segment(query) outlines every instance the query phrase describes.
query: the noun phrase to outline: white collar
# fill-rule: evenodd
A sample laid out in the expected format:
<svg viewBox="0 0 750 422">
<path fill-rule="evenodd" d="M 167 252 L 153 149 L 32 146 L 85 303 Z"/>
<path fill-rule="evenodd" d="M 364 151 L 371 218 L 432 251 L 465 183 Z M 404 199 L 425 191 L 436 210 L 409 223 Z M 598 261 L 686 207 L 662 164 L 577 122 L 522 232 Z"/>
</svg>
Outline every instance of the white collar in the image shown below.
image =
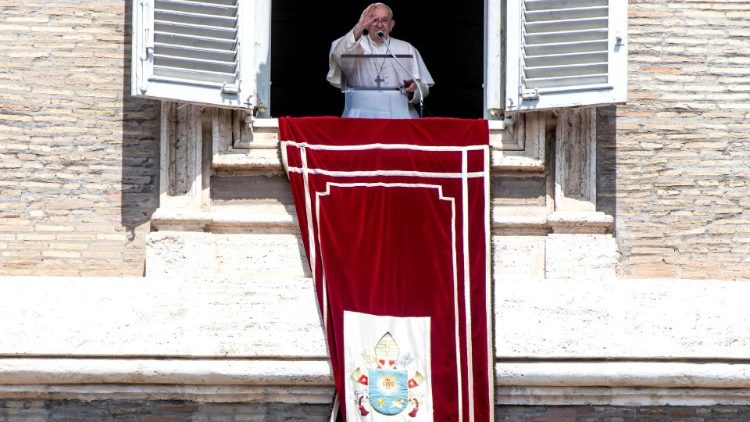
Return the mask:
<svg viewBox="0 0 750 422">
<path fill-rule="evenodd" d="M 384 42 L 380 44 L 373 42 L 368 33 L 367 37 L 367 41 L 371 51 L 380 51 L 387 50 L 387 47 L 390 46 L 391 41 L 390 37 L 385 38 Z"/>
</svg>

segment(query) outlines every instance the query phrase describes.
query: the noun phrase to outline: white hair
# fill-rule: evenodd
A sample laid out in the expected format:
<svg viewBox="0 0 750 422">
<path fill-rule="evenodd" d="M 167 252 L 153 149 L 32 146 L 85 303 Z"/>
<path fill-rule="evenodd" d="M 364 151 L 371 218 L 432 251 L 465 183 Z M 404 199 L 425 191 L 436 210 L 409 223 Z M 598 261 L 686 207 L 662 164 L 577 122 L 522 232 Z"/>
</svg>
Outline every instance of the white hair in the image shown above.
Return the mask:
<svg viewBox="0 0 750 422">
<path fill-rule="evenodd" d="M 373 3 L 373 6 L 385 8 L 388 14 L 388 18 L 391 19 L 393 19 L 393 14 L 392 10 L 387 4 L 379 2 L 375 3 Z"/>
</svg>

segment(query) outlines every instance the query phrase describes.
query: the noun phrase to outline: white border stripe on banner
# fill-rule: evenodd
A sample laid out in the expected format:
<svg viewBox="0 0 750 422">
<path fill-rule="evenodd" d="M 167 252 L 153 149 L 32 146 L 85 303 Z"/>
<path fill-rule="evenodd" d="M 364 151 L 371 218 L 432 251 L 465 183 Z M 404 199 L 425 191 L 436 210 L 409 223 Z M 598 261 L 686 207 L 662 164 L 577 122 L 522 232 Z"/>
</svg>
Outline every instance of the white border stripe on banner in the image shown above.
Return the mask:
<svg viewBox="0 0 750 422">
<path fill-rule="evenodd" d="M 316 213 L 316 219 L 315 221 L 317 229 L 319 246 L 318 249 L 321 255 L 321 270 L 322 294 L 321 294 L 326 315 L 327 315 L 327 306 L 328 302 L 327 291 L 327 278 L 324 266 L 323 265 L 323 246 L 321 241 L 320 243 L 320 234 L 321 232 L 320 227 L 319 204 L 319 193 L 316 192 L 316 199 L 315 203 Z M 327 323 L 326 325 L 326 331 L 327 329 Z M 327 330 L 326 333 L 327 336 Z"/>
<path fill-rule="evenodd" d="M 282 165 L 286 172 L 289 173 L 288 158 L 287 143 L 283 142 L 280 143 L 280 148 Z"/>
<path fill-rule="evenodd" d="M 453 205 L 453 212 L 451 224 L 452 248 L 453 267 L 454 287 L 454 323 L 456 354 L 456 364 L 458 396 L 458 421 L 463 422 L 463 387 L 462 366 L 460 334 L 460 321 L 458 280 L 457 259 L 458 261 L 457 252 L 456 217 L 455 202 Z"/>
<path fill-rule="evenodd" d="M 385 150 L 398 149 L 402 149 L 418 151 L 435 152 L 455 152 L 480 150 L 484 148 L 484 145 L 458 146 L 424 146 L 409 144 L 386 144 L 378 143 L 358 145 L 329 145 L 311 144 L 307 142 L 286 141 L 279 142 L 286 144 L 303 148 L 307 148 L 317 150 L 325 150 L 338 151 L 336 150 L 352 151 L 373 150 L 380 149 Z"/>
<path fill-rule="evenodd" d="M 459 325 L 460 317 L 458 295 L 457 253 L 456 246 L 457 237 L 456 232 L 456 198 L 444 196 L 442 186 L 438 185 L 424 184 L 394 183 L 375 182 L 371 183 L 360 182 L 352 183 L 347 183 L 327 182 L 325 191 L 321 192 L 316 192 L 316 219 L 319 227 L 320 221 L 320 209 L 321 197 L 330 195 L 330 186 L 341 187 L 394 187 L 417 188 L 430 188 L 438 190 L 438 198 L 441 200 L 449 201 L 451 206 L 451 240 L 453 272 L 453 289 L 454 293 L 453 297 L 454 307 L 454 339 L 456 346 L 456 368 L 458 395 L 458 408 L 459 422 L 463 422 L 463 387 L 461 365 L 462 360 L 460 351 L 461 347 Z M 324 290 L 323 295 L 327 302 L 327 292 Z M 321 258 L 323 259 L 321 246 Z M 325 277 L 325 271 L 322 276 Z"/>
<path fill-rule="evenodd" d="M 318 174 L 330 176 L 349 177 L 362 177 L 385 176 L 403 176 L 412 177 L 435 178 L 452 178 L 457 179 L 466 177 L 471 178 L 484 178 L 484 172 L 463 173 L 445 172 L 446 173 L 436 172 L 407 171 L 399 170 L 383 170 L 361 171 L 339 171 L 320 169 L 307 168 L 306 171 L 311 174 Z M 287 167 L 287 173 L 302 173 L 303 170 L 299 167 Z"/>
<path fill-rule="evenodd" d="M 484 184 L 484 206 L 485 236 L 485 262 L 486 266 L 485 271 L 486 282 L 485 295 L 486 296 L 485 311 L 487 319 L 487 330 L 488 388 L 490 412 L 489 417 L 490 422 L 494 422 L 495 418 L 494 409 L 495 392 L 494 391 L 494 360 L 493 337 L 493 325 L 492 302 L 493 298 L 491 266 L 492 255 L 491 254 L 491 229 L 490 178 L 490 157 L 489 148 L 487 145 L 483 150 L 485 179 Z"/>
<path fill-rule="evenodd" d="M 466 333 L 467 366 L 469 421 L 474 422 L 474 400 L 472 342 L 471 295 L 470 270 L 469 235 L 468 188 L 468 162 L 467 151 L 463 151 L 462 156 L 462 171 L 464 175 L 462 179 L 462 233 L 464 273 L 464 297 Z"/>
<path fill-rule="evenodd" d="M 307 171 L 307 156 L 305 148 L 300 148 L 300 155 L 302 166 L 302 170 L 305 199 L 305 208 L 308 231 L 308 246 L 310 254 L 309 260 L 311 268 L 313 282 L 314 286 L 317 282 L 316 273 L 316 245 L 314 235 L 314 227 L 312 217 L 311 192 L 310 193 L 309 175 Z M 327 335 L 328 320 L 327 317 L 327 301 L 324 293 L 321 296 L 323 303 L 318 305 L 321 310 L 324 327 L 325 335 Z M 323 286 L 323 292 L 325 292 L 325 286 Z M 317 301 L 317 293 L 316 298 Z"/>
</svg>

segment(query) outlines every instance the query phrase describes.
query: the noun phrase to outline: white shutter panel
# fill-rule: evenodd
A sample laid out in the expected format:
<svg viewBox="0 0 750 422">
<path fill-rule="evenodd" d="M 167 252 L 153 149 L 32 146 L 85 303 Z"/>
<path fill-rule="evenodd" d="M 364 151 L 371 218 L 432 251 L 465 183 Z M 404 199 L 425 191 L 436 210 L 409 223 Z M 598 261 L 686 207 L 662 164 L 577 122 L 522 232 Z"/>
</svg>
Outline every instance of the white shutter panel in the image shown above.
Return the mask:
<svg viewBox="0 0 750 422">
<path fill-rule="evenodd" d="M 627 0 L 508 0 L 507 23 L 505 109 L 510 112 L 626 102 L 627 93 Z"/>
<path fill-rule="evenodd" d="M 264 3 L 250 0 L 136 0 L 134 4 L 133 23 L 133 95 L 235 108 L 251 108 L 259 106 L 257 91 L 259 68 L 262 57 L 256 57 L 255 44 L 271 42 L 267 33 L 256 26 L 256 14 L 266 12 L 257 4 Z"/>
</svg>

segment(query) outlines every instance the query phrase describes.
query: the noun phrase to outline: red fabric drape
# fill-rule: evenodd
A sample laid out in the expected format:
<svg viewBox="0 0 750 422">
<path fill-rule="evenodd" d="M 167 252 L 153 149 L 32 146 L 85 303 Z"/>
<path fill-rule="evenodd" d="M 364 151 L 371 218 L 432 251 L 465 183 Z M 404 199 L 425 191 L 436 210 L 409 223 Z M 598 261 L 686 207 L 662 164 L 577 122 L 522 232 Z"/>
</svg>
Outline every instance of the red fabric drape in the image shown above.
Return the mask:
<svg viewBox="0 0 750 422">
<path fill-rule="evenodd" d="M 426 119 L 405 120 L 321 118 L 279 118 L 282 153 L 293 192 L 302 237 L 313 274 L 317 298 L 326 331 L 336 386 L 343 409 L 361 404 L 345 398 L 343 393 L 353 378 L 345 370 L 343 313 L 354 312 L 377 316 L 429 318 L 430 388 L 433 408 L 412 412 L 423 419 L 428 411 L 433 421 L 493 421 L 492 315 L 489 285 L 489 138 L 486 120 Z M 406 411 L 397 420 L 411 420 Z"/>
</svg>

